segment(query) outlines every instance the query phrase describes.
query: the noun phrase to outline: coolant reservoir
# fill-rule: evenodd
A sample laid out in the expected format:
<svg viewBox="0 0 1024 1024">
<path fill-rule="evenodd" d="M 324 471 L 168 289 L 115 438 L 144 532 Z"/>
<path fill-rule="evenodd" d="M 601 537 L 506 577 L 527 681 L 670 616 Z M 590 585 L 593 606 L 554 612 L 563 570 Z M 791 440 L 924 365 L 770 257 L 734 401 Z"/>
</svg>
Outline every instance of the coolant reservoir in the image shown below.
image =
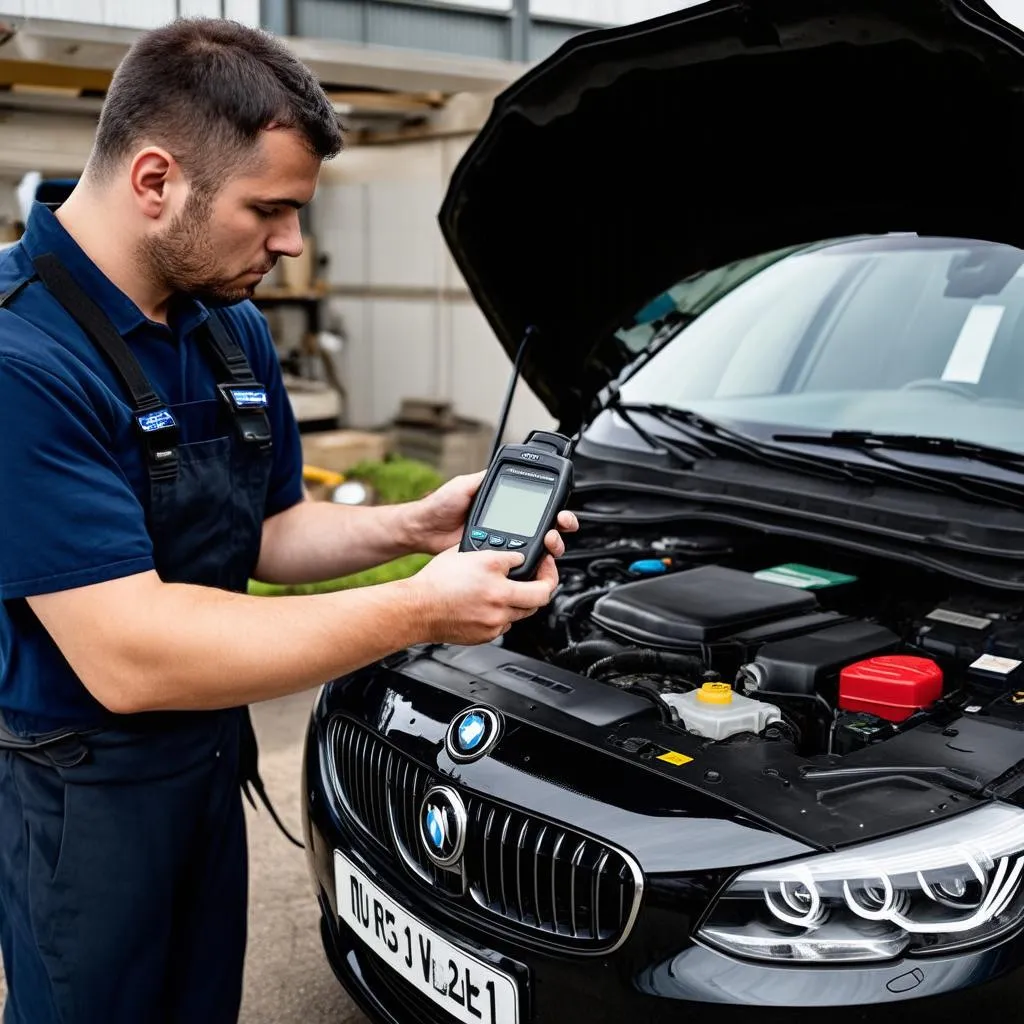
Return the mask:
<svg viewBox="0 0 1024 1024">
<path fill-rule="evenodd" d="M 705 683 L 697 690 L 681 694 L 671 693 L 664 694 L 663 699 L 676 709 L 687 731 L 704 737 L 721 740 L 737 733 L 747 732 L 760 733 L 770 724 L 781 720 L 781 712 L 774 705 L 747 697 L 734 691 L 729 684 L 718 682 Z"/>
</svg>

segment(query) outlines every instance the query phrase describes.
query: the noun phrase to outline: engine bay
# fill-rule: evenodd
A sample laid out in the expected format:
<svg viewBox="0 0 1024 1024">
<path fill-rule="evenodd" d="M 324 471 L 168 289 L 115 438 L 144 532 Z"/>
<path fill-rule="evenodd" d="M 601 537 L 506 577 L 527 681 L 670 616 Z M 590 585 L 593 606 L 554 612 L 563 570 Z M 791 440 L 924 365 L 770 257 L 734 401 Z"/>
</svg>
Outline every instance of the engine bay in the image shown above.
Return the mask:
<svg viewBox="0 0 1024 1024">
<path fill-rule="evenodd" d="M 1024 729 L 1024 597 L 972 588 L 961 581 L 860 554 L 817 548 L 792 540 L 725 534 L 618 538 L 610 546 L 596 537 L 568 552 L 559 566 L 561 583 L 546 613 L 518 625 L 505 647 L 649 700 L 665 724 L 709 745 L 767 743 L 787 745 L 798 757 L 841 756 L 889 741 L 925 723 L 941 726 L 968 716 L 1014 730 Z"/>
</svg>

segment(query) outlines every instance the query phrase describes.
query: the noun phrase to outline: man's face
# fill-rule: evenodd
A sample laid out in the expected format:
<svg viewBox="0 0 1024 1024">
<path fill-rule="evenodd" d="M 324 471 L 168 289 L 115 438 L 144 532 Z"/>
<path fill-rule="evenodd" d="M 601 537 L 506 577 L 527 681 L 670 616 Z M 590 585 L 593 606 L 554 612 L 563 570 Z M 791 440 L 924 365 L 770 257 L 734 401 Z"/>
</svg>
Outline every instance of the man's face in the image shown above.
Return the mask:
<svg viewBox="0 0 1024 1024">
<path fill-rule="evenodd" d="M 298 212 L 313 196 L 321 161 L 309 152 L 302 138 L 292 130 L 278 129 L 263 132 L 254 155 L 247 159 L 247 167 L 210 195 L 191 187 L 181 210 L 161 232 L 146 237 L 141 250 L 154 278 L 170 290 L 210 301 L 230 303 L 251 297 L 262 277 L 272 269 L 281 255 L 297 256 L 303 251 Z"/>
</svg>

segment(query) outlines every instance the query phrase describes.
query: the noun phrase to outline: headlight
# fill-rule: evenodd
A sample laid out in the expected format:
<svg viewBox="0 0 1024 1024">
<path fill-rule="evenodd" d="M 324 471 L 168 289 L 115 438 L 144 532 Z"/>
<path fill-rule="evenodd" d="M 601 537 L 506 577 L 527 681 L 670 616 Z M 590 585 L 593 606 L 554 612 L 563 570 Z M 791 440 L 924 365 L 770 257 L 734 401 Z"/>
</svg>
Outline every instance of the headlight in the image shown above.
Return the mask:
<svg viewBox="0 0 1024 1024">
<path fill-rule="evenodd" d="M 1022 878 L 1024 871 L 1024 811 L 1007 805 L 992 804 L 914 832 L 840 851 L 744 872 L 725 890 L 697 936 L 728 953 L 775 962 L 859 962 L 888 959 L 906 952 L 921 954 L 986 943 L 1018 927 L 1024 917 Z"/>
</svg>

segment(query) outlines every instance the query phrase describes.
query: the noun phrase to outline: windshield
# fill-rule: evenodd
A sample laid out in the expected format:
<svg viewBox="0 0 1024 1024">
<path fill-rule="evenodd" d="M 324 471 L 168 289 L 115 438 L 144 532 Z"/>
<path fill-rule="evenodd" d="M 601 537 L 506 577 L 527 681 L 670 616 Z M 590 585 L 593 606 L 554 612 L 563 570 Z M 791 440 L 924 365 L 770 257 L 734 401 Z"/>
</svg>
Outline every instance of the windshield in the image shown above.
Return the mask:
<svg viewBox="0 0 1024 1024">
<path fill-rule="evenodd" d="M 1001 245 L 958 239 L 922 239 L 912 235 L 891 235 L 828 244 L 767 260 L 701 313 L 621 386 L 621 399 L 628 403 L 656 403 L 692 410 L 719 421 L 731 420 L 759 433 L 790 428 L 818 432 L 853 430 L 950 437 L 1024 452 L 1024 251 Z M 685 306 L 697 283 L 691 278 L 684 288 L 669 289 L 660 306 Z"/>
</svg>

